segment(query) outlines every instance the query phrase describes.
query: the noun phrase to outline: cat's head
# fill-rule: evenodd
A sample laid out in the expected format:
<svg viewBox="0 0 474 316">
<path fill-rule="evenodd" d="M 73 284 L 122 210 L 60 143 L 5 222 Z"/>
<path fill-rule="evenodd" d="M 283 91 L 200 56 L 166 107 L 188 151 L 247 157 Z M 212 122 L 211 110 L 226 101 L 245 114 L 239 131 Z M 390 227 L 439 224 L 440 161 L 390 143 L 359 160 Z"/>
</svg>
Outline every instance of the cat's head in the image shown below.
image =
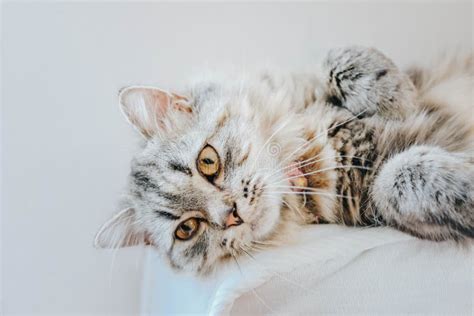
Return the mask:
<svg viewBox="0 0 474 316">
<path fill-rule="evenodd" d="M 284 191 L 290 191 L 284 167 L 290 163 L 290 154 L 298 144 L 298 136 L 301 130 L 295 117 L 291 117 L 284 105 L 269 110 L 269 103 L 276 102 L 284 103 L 282 96 L 270 96 L 268 91 L 252 87 L 228 87 L 208 85 L 190 90 L 183 94 L 170 93 L 156 88 L 136 86 L 124 89 L 120 94 L 121 109 L 129 121 L 146 139 L 146 145 L 135 157 L 132 162 L 124 208 L 102 227 L 95 240 L 96 246 L 111 248 L 143 244 L 153 245 L 167 258 L 173 267 L 204 274 L 231 258 L 251 249 L 255 242 L 262 242 L 279 233 L 285 222 Z"/>
</svg>

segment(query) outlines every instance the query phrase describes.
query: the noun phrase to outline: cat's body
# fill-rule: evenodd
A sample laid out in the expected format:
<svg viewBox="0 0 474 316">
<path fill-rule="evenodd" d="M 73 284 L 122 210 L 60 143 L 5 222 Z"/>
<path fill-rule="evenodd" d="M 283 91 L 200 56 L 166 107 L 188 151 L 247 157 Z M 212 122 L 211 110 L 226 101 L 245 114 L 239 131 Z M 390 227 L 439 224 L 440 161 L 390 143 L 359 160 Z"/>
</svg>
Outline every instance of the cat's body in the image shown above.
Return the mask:
<svg viewBox="0 0 474 316">
<path fill-rule="evenodd" d="M 308 187 L 340 195 L 330 208 L 332 212 L 322 213 L 318 194 L 307 196 L 307 210 L 323 222 L 351 225 L 390 225 L 422 238 L 438 240 L 474 237 L 474 181 L 473 128 L 469 123 L 472 118 L 463 117 L 461 113 L 451 113 L 445 109 L 456 106 L 438 98 L 436 104 L 431 98 L 431 94 L 441 82 L 433 82 L 430 88 L 422 92 L 420 78 L 416 89 L 405 75 L 400 73 L 393 65 L 376 51 L 353 49 L 334 52 L 327 67 L 330 88 L 325 89 L 326 102 L 340 108 L 346 106 L 355 115 L 362 113 L 361 118 L 354 120 L 351 116 L 325 109 L 324 113 L 318 112 L 321 116 L 332 117 L 326 127 L 328 139 L 326 145 L 333 149 L 335 158 L 327 154 L 320 154 L 320 143 L 299 158 L 303 160 L 319 155 L 315 163 L 307 162 L 302 170 L 307 175 Z M 454 69 L 441 83 L 462 78 L 472 82 L 472 64 L 464 63 L 465 68 Z M 373 77 L 365 89 L 368 93 L 350 95 L 358 80 L 364 76 Z M 337 174 L 337 185 L 330 189 L 320 182 L 324 172 Z M 327 159 L 336 165 L 337 169 L 321 172 L 322 168 L 318 162 Z M 370 98 L 375 106 L 363 108 L 364 98 L 371 90 L 375 90 Z M 465 100 L 457 101 L 467 103 L 472 102 L 469 90 L 455 91 L 465 96 Z M 392 76 L 387 83 L 376 84 L 384 76 Z M 360 68 L 364 64 L 372 63 L 370 67 Z M 343 79 L 330 81 L 338 76 Z M 464 115 L 474 114 L 467 111 Z M 344 88 L 344 77 L 347 82 Z M 327 178 L 335 177 L 327 174 Z"/>
<path fill-rule="evenodd" d="M 154 245 L 164 253 L 174 267 L 205 273 L 215 268 L 218 262 L 252 249 L 255 244 L 267 244 L 274 239 L 283 240 L 295 225 L 314 223 L 338 223 L 348 225 L 389 225 L 425 239 L 437 240 L 474 238 L 474 186 L 473 129 L 467 116 L 473 105 L 469 90 L 457 91 L 458 95 L 451 98 L 446 88 L 451 80 L 457 80 L 470 89 L 473 79 L 472 60 L 439 75 L 413 71 L 411 79 L 397 69 L 391 61 L 375 50 L 360 48 L 331 51 L 319 73 L 282 77 L 266 74 L 260 77 L 237 82 L 207 82 L 194 86 L 184 97 L 154 89 L 131 88 L 122 93 L 122 104 L 127 117 L 149 140 L 144 150 L 133 162 L 127 208 L 104 226 L 97 238 L 97 244 L 105 246 L 122 246 L 145 242 Z"/>
<path fill-rule="evenodd" d="M 350 116 L 335 114 L 334 121 L 327 126 L 328 134 L 328 142 L 325 146 L 330 147 L 330 153 L 320 154 L 321 149 L 319 144 L 311 148 L 299 158 L 304 161 L 313 157 L 319 157 L 303 164 L 302 172 L 307 175 L 308 187 L 317 189 L 328 194 L 340 195 L 326 213 L 321 213 L 322 206 L 318 205 L 319 195 L 309 195 L 305 204 L 309 212 L 316 215 L 320 222 L 337 223 L 348 225 L 372 225 L 387 224 L 407 231 L 422 238 L 440 240 L 452 238 L 457 239 L 465 235 L 474 238 L 474 217 L 473 191 L 472 182 L 474 178 L 473 167 L 474 160 L 470 152 L 472 144 L 468 137 L 470 133 L 468 126 L 459 125 L 460 121 L 455 118 L 437 113 L 429 113 L 421 109 L 400 120 L 386 121 L 372 117 L 354 120 Z M 446 220 L 450 217 L 449 212 L 459 212 L 459 222 L 447 224 Z M 337 177 L 336 185 L 330 188 L 320 179 Z M 320 171 L 329 168 L 320 164 L 326 160 L 335 169 Z M 405 214 L 409 219 L 399 218 Z M 421 230 L 424 225 L 432 227 Z M 420 216 L 417 223 L 414 218 Z"/>
</svg>

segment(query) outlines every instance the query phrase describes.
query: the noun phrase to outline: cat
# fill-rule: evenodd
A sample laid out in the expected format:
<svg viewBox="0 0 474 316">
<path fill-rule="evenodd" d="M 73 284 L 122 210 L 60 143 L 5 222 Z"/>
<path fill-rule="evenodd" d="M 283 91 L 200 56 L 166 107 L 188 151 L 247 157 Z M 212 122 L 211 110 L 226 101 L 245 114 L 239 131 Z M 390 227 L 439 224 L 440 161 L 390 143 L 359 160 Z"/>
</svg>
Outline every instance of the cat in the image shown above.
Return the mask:
<svg viewBox="0 0 474 316">
<path fill-rule="evenodd" d="M 154 87 L 134 86 L 121 90 L 119 96 L 121 108 L 126 118 L 147 141 L 133 160 L 123 209 L 105 224 L 94 239 L 97 247 L 113 248 L 144 244 L 154 246 L 173 268 L 206 275 L 231 259 L 260 246 L 272 245 L 275 240 L 282 241 L 301 225 L 317 223 L 335 223 L 353 226 L 390 226 L 423 239 L 465 241 L 474 238 L 474 128 L 470 117 L 472 109 L 473 56 L 431 69 L 414 68 L 404 74 L 392 61 L 375 48 L 349 47 L 330 51 L 318 70 L 305 74 L 275 74 L 267 72 L 256 76 L 198 81 L 182 93 L 172 93 Z"/>
</svg>

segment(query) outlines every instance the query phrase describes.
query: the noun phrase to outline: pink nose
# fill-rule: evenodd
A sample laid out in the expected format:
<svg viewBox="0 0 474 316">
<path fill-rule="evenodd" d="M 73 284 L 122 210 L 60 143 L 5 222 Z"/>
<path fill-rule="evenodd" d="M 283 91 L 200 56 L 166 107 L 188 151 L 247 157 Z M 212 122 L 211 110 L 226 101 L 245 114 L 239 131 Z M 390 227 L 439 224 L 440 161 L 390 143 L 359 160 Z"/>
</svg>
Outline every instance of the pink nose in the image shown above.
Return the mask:
<svg viewBox="0 0 474 316">
<path fill-rule="evenodd" d="M 225 227 L 226 229 L 232 226 L 238 226 L 243 223 L 243 221 L 239 215 L 237 211 L 236 205 L 234 203 L 234 206 L 229 213 L 226 219 Z"/>
</svg>

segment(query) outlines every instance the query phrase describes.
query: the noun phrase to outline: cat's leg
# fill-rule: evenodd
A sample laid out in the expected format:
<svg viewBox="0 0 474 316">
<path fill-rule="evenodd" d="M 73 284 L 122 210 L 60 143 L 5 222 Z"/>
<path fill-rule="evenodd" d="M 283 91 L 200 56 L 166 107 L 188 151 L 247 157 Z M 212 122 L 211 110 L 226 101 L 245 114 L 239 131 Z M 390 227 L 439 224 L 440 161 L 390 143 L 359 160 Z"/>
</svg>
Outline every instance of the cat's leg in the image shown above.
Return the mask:
<svg viewBox="0 0 474 316">
<path fill-rule="evenodd" d="M 371 189 L 371 195 L 379 215 L 390 225 L 419 237 L 432 240 L 459 239 L 466 237 L 474 238 L 474 163 L 473 158 L 459 154 L 450 153 L 438 147 L 424 146 L 413 146 L 407 150 L 394 156 L 385 163 L 377 176 Z"/>
<path fill-rule="evenodd" d="M 359 47 L 349 47 L 347 48 L 331 50 L 322 64 L 322 74 L 320 74 L 323 84 L 316 90 L 316 94 L 329 105 L 344 108 L 356 115 L 370 116 L 376 114 L 392 118 L 401 118 L 406 113 L 412 112 L 415 106 L 414 102 L 416 95 L 415 88 L 408 76 L 400 71 L 392 61 L 379 51 L 371 48 Z"/>
</svg>

